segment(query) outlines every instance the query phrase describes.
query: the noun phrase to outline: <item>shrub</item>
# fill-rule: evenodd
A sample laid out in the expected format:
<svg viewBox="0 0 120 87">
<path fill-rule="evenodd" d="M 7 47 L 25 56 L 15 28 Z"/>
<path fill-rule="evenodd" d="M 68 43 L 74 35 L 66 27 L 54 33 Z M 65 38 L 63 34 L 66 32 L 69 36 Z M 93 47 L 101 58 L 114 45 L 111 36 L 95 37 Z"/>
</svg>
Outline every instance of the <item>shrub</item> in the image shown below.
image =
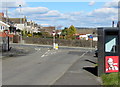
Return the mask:
<svg viewBox="0 0 120 87">
<path fill-rule="evenodd" d="M 32 34 L 29 34 L 26 36 L 31 37 L 32 37 Z"/>
</svg>

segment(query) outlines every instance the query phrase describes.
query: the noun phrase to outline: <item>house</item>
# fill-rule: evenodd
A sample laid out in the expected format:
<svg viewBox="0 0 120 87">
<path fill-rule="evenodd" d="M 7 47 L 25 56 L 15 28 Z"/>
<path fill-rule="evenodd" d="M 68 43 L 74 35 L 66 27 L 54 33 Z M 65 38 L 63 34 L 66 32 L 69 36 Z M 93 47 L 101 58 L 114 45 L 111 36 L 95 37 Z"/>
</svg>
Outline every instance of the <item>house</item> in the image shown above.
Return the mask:
<svg viewBox="0 0 120 87">
<path fill-rule="evenodd" d="M 16 32 L 16 27 L 15 27 L 13 22 L 8 19 L 10 18 L 6 18 L 4 15 L 4 13 L 0 13 L 0 21 L 1 21 L 9 25 L 10 27 L 9 28 L 10 32 L 8 33 L 12 33 Z"/>
<path fill-rule="evenodd" d="M 26 30 L 27 32 L 32 33 L 36 32 L 36 33 L 41 31 L 37 30 L 39 29 L 39 25 L 33 21 L 28 21 L 30 22 L 27 22 Z"/>
<path fill-rule="evenodd" d="M 0 22 L 0 32 L 3 32 L 5 30 L 9 30 L 9 27 L 11 27 L 7 24 L 1 21 Z"/>
<path fill-rule="evenodd" d="M 6 51 L 8 47 L 7 43 L 8 45 L 8 35 L 10 38 L 9 31 L 9 27 L 11 27 L 7 24 L 1 21 L 0 22 L 0 50 L 2 50 Z"/>
<path fill-rule="evenodd" d="M 51 36 L 52 34 L 55 29 L 55 27 L 53 26 L 49 26 L 47 27 L 43 27 L 40 29 L 38 30 L 42 32 L 48 32 Z"/>
<path fill-rule="evenodd" d="M 26 17 L 22 18 L 9 18 L 9 22 L 10 21 L 15 24 L 14 25 L 18 31 L 19 28 L 19 30 L 23 30 L 26 29 L 27 21 Z"/>
<path fill-rule="evenodd" d="M 0 22 L 0 37 L 7 37 L 8 36 L 12 38 L 14 34 L 10 33 L 10 28 L 11 26 L 1 21 Z"/>
</svg>

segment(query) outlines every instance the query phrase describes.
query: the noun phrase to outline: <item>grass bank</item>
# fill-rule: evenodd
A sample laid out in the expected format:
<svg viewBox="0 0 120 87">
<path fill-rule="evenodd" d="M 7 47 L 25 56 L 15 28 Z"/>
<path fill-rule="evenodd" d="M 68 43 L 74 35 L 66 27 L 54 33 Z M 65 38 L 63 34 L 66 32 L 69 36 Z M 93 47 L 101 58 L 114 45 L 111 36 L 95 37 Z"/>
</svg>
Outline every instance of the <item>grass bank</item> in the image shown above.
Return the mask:
<svg viewBox="0 0 120 87">
<path fill-rule="evenodd" d="M 118 86 L 119 87 L 120 86 L 120 72 L 119 73 L 110 73 L 110 74 L 104 74 L 101 76 L 102 77 L 103 84 L 102 85 L 114 85 L 114 86 Z M 119 86 L 118 85 L 119 85 Z"/>
</svg>

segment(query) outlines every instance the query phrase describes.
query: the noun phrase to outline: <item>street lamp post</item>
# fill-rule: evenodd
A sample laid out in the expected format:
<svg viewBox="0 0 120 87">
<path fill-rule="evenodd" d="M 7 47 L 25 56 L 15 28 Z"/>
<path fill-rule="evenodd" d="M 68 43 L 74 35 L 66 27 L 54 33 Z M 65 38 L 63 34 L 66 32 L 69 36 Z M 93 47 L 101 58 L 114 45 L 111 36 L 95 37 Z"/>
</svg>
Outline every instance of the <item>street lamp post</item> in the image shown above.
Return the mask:
<svg viewBox="0 0 120 87">
<path fill-rule="evenodd" d="M 8 30 L 5 32 L 7 35 L 6 39 L 7 37 L 7 50 L 9 51 L 10 50 L 9 47 L 9 35 L 7 34 L 9 34 Z M 6 3 L 6 24 L 9 24 L 8 15 L 8 13 L 7 2 Z"/>
<path fill-rule="evenodd" d="M 21 11 L 21 9 L 22 5 L 19 5 L 20 9 L 20 24 L 22 29 L 22 19 L 21 14 L 22 16 Z M 22 35 L 20 35 L 20 41 L 22 41 Z M 21 33 L 22 32 L 18 33 L 21 34 Z"/>
<path fill-rule="evenodd" d="M 21 16 L 21 7 L 23 6 L 19 5 L 20 9 L 20 14 Z M 20 16 L 20 25 L 21 23 L 22 25 L 22 20 Z"/>
</svg>

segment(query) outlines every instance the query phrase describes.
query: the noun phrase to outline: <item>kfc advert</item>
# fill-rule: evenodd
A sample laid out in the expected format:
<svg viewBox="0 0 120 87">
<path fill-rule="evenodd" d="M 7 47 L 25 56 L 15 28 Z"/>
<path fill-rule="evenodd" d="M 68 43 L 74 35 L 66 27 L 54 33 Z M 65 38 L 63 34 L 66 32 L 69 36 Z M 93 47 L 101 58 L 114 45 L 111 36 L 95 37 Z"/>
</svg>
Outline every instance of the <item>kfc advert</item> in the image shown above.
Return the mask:
<svg viewBox="0 0 120 87">
<path fill-rule="evenodd" d="M 106 56 L 105 59 L 105 72 L 108 73 L 115 72 L 119 72 L 119 56 Z"/>
</svg>

